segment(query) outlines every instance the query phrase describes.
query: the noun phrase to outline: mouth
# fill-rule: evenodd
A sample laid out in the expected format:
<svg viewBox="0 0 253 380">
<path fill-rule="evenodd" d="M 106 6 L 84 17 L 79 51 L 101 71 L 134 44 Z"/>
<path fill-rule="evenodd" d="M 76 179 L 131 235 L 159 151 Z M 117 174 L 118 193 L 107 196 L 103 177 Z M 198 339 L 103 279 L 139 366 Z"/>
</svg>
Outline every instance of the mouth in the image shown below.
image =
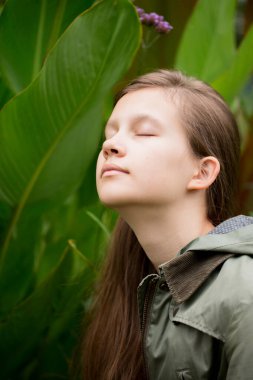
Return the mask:
<svg viewBox="0 0 253 380">
<path fill-rule="evenodd" d="M 101 177 L 110 176 L 125 173 L 125 174 L 129 174 L 129 173 L 126 169 L 122 168 L 117 165 L 113 164 L 104 164 L 104 165 L 101 172 Z"/>
</svg>

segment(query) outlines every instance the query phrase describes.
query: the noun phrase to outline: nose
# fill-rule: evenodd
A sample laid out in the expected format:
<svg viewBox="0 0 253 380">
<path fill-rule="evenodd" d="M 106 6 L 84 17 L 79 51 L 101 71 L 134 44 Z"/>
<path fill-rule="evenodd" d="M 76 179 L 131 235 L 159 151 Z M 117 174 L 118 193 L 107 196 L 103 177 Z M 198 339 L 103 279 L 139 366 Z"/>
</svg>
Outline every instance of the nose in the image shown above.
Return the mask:
<svg viewBox="0 0 253 380">
<path fill-rule="evenodd" d="M 103 154 L 105 158 L 107 158 L 114 155 L 117 156 L 124 156 L 125 152 L 125 147 L 120 143 L 113 139 L 109 139 L 105 141 L 104 142 L 102 148 Z"/>
</svg>

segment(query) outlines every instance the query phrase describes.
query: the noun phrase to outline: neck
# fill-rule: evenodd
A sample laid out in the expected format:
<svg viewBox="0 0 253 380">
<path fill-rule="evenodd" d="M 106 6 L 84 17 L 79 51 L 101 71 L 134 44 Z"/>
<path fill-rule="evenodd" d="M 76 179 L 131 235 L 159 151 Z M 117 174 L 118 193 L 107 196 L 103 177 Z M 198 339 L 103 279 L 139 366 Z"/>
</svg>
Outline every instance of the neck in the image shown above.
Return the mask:
<svg viewBox="0 0 253 380">
<path fill-rule="evenodd" d="M 206 218 L 206 207 L 191 207 L 184 205 L 180 207 L 168 208 L 163 207 L 159 208 L 157 205 L 152 208 L 148 208 L 140 206 L 125 210 L 120 210 L 121 217 L 127 222 L 134 232 L 139 242 L 156 269 L 162 264 L 174 258 L 179 251 L 186 245 L 194 239 L 209 232 L 214 227 L 210 221 Z"/>
</svg>

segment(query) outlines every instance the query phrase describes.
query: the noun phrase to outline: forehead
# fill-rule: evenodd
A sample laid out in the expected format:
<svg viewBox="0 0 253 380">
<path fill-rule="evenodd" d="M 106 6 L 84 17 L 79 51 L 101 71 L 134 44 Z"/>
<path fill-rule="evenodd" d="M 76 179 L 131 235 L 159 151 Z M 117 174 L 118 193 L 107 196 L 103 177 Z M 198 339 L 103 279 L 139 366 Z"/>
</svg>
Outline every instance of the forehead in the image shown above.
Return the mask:
<svg viewBox="0 0 253 380">
<path fill-rule="evenodd" d="M 177 117 L 177 108 L 174 101 L 171 96 L 171 95 L 167 90 L 159 88 L 144 88 L 146 89 L 135 90 L 126 94 L 118 101 L 113 110 L 108 122 L 110 124 L 115 122 L 118 120 L 142 117 L 147 117 L 154 118 L 161 121 L 161 123 L 165 119 L 169 119 Z"/>
</svg>

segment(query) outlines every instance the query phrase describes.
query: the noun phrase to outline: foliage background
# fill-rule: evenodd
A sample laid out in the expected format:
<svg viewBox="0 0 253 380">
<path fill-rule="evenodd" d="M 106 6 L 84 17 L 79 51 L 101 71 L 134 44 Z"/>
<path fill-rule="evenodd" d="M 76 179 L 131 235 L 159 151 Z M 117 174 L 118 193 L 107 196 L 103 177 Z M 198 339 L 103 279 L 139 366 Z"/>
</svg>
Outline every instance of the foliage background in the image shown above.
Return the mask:
<svg viewBox="0 0 253 380">
<path fill-rule="evenodd" d="M 0 2 L 0 200 L 0 235 L 1 245 L 0 268 L 0 379 L 68 379 L 68 368 L 80 331 L 80 322 L 85 315 L 108 240 L 116 218 L 114 213 L 104 208 L 98 201 L 95 186 L 95 168 L 96 158 L 103 136 L 103 125 L 111 111 L 115 92 L 131 78 L 159 67 L 179 68 L 189 75 L 194 75 L 212 84 L 226 99 L 237 118 L 242 138 L 242 151 L 240 189 L 238 196 L 240 212 L 249 213 L 253 210 L 253 100 L 253 69 L 253 9 L 251 0 L 177 0 L 139 0 L 137 4 L 148 12 L 156 12 L 165 16 L 175 28 L 167 35 L 159 35 L 150 27 L 141 25 L 132 2 L 125 0 L 102 0 L 93 4 L 94 0 L 9 0 Z"/>
</svg>

